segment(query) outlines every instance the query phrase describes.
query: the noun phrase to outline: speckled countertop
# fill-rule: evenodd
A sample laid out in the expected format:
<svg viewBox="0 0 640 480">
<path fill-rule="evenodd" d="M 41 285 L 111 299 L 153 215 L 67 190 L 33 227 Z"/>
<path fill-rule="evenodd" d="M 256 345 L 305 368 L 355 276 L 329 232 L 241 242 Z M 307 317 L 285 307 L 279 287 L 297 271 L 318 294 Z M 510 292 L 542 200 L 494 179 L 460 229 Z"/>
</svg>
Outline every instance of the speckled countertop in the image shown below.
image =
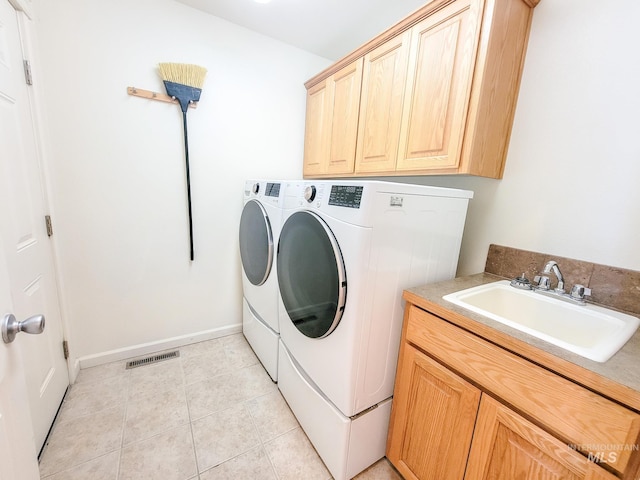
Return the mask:
<svg viewBox="0 0 640 480">
<path fill-rule="evenodd" d="M 442 296 L 458 291 L 488 283 L 503 280 L 504 278 L 486 273 L 482 273 L 417 287 L 406 290 L 404 297 L 419 307 L 425 309 L 481 336 L 486 338 L 487 327 L 506 335 L 491 335 L 490 341 L 518 353 L 513 343 L 506 341 L 501 343 L 501 339 L 513 338 L 543 352 L 540 359 L 536 358 L 536 362 L 559 373 L 566 375 L 561 367 L 563 361 L 576 365 L 582 369 L 569 369 L 574 377 L 584 369 L 584 375 L 590 377 L 590 381 L 583 382 L 581 378 L 571 378 L 579 383 L 593 387 L 599 376 L 630 389 L 628 399 L 626 395 L 624 400 L 636 409 L 640 409 L 640 404 L 636 403 L 640 397 L 640 328 L 632 337 L 611 359 L 604 363 L 595 362 L 517 330 L 444 300 Z M 464 316 L 464 325 L 459 317 L 457 322 L 456 317 Z M 447 315 L 448 311 L 455 315 Z M 555 358 L 561 359 L 554 363 Z"/>
</svg>

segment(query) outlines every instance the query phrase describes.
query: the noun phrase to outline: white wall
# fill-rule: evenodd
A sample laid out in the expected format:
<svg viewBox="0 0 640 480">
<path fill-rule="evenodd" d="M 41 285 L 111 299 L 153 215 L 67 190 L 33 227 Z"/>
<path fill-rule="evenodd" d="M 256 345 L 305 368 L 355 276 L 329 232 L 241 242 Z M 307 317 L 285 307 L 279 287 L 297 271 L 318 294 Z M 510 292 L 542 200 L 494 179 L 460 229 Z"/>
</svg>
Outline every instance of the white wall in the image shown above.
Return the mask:
<svg viewBox="0 0 640 480">
<path fill-rule="evenodd" d="M 470 205 L 458 273 L 463 275 L 483 271 L 489 244 L 493 243 L 640 271 L 640 91 L 638 84 L 640 77 L 640 30 L 636 22 L 640 15 L 640 2 L 625 0 L 612 5 L 601 2 L 577 0 L 542 0 L 535 11 L 505 172 L 502 180 L 439 177 L 403 180 L 429 184 L 452 186 L 474 190 L 475 196 Z"/>
<path fill-rule="evenodd" d="M 245 178 L 262 176 L 292 178 L 301 176 L 305 102 L 304 82 L 331 62 L 283 44 L 170 0 L 41 0 L 36 3 L 41 62 L 39 71 L 45 95 L 49 147 L 46 155 L 62 292 L 72 354 L 79 357 L 241 324 L 241 286 L 237 234 Z M 126 95 L 126 86 L 165 92 L 156 65 L 163 61 L 200 64 L 209 70 L 199 105 L 188 112 L 195 247 L 195 262 L 189 262 L 188 232 L 181 111 L 178 106 Z"/>
</svg>

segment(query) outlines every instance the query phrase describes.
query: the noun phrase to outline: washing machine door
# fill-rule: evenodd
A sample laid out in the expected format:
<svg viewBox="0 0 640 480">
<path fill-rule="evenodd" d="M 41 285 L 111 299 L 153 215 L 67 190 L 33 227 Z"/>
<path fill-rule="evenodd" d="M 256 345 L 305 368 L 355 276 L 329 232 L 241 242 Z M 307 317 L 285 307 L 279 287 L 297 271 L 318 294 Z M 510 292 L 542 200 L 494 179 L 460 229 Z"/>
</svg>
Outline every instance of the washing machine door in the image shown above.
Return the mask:
<svg viewBox="0 0 640 480">
<path fill-rule="evenodd" d="M 347 282 L 343 259 L 338 243 L 326 222 L 313 212 L 301 211 L 293 214 L 287 219 L 281 230 L 277 255 L 278 281 L 281 297 L 289 317 L 296 328 L 307 337 L 320 338 L 328 336 L 338 326 L 345 307 Z"/>
<path fill-rule="evenodd" d="M 261 203 L 255 200 L 250 200 L 245 205 L 241 216 L 239 234 L 239 241 L 242 266 L 246 276 L 252 284 L 258 286 L 264 284 L 268 278 L 271 270 L 274 254 L 274 242 L 273 233 L 268 215 Z"/>
</svg>

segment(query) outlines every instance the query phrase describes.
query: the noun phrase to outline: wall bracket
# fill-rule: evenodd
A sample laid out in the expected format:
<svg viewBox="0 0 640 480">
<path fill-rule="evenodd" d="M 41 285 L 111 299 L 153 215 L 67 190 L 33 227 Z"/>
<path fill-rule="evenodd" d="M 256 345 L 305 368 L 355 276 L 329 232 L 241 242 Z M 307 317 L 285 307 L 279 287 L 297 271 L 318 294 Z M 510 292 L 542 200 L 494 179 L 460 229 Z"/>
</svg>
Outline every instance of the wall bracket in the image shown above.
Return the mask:
<svg viewBox="0 0 640 480">
<path fill-rule="evenodd" d="M 178 100 L 168 95 L 147 90 L 141 89 L 134 87 L 127 87 L 127 93 L 130 95 L 137 96 L 149 99 L 161 101 L 167 103 L 172 103 L 179 104 Z M 189 105 L 190 108 L 197 108 L 197 102 L 191 102 Z"/>
</svg>

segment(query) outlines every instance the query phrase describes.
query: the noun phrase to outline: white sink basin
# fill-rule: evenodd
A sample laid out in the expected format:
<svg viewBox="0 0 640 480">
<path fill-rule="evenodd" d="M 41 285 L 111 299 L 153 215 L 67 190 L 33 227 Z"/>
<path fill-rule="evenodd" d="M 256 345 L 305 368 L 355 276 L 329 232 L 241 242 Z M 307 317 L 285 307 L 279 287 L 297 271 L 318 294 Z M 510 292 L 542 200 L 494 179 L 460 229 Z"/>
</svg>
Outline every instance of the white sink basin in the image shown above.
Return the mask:
<svg viewBox="0 0 640 480">
<path fill-rule="evenodd" d="M 516 289 L 510 286 L 509 281 L 505 280 L 486 284 L 446 295 L 443 299 L 577 354 L 597 362 L 605 362 L 615 354 L 632 336 L 640 324 L 640 320 L 636 317 L 591 304 L 579 305 L 527 290 Z"/>
</svg>

